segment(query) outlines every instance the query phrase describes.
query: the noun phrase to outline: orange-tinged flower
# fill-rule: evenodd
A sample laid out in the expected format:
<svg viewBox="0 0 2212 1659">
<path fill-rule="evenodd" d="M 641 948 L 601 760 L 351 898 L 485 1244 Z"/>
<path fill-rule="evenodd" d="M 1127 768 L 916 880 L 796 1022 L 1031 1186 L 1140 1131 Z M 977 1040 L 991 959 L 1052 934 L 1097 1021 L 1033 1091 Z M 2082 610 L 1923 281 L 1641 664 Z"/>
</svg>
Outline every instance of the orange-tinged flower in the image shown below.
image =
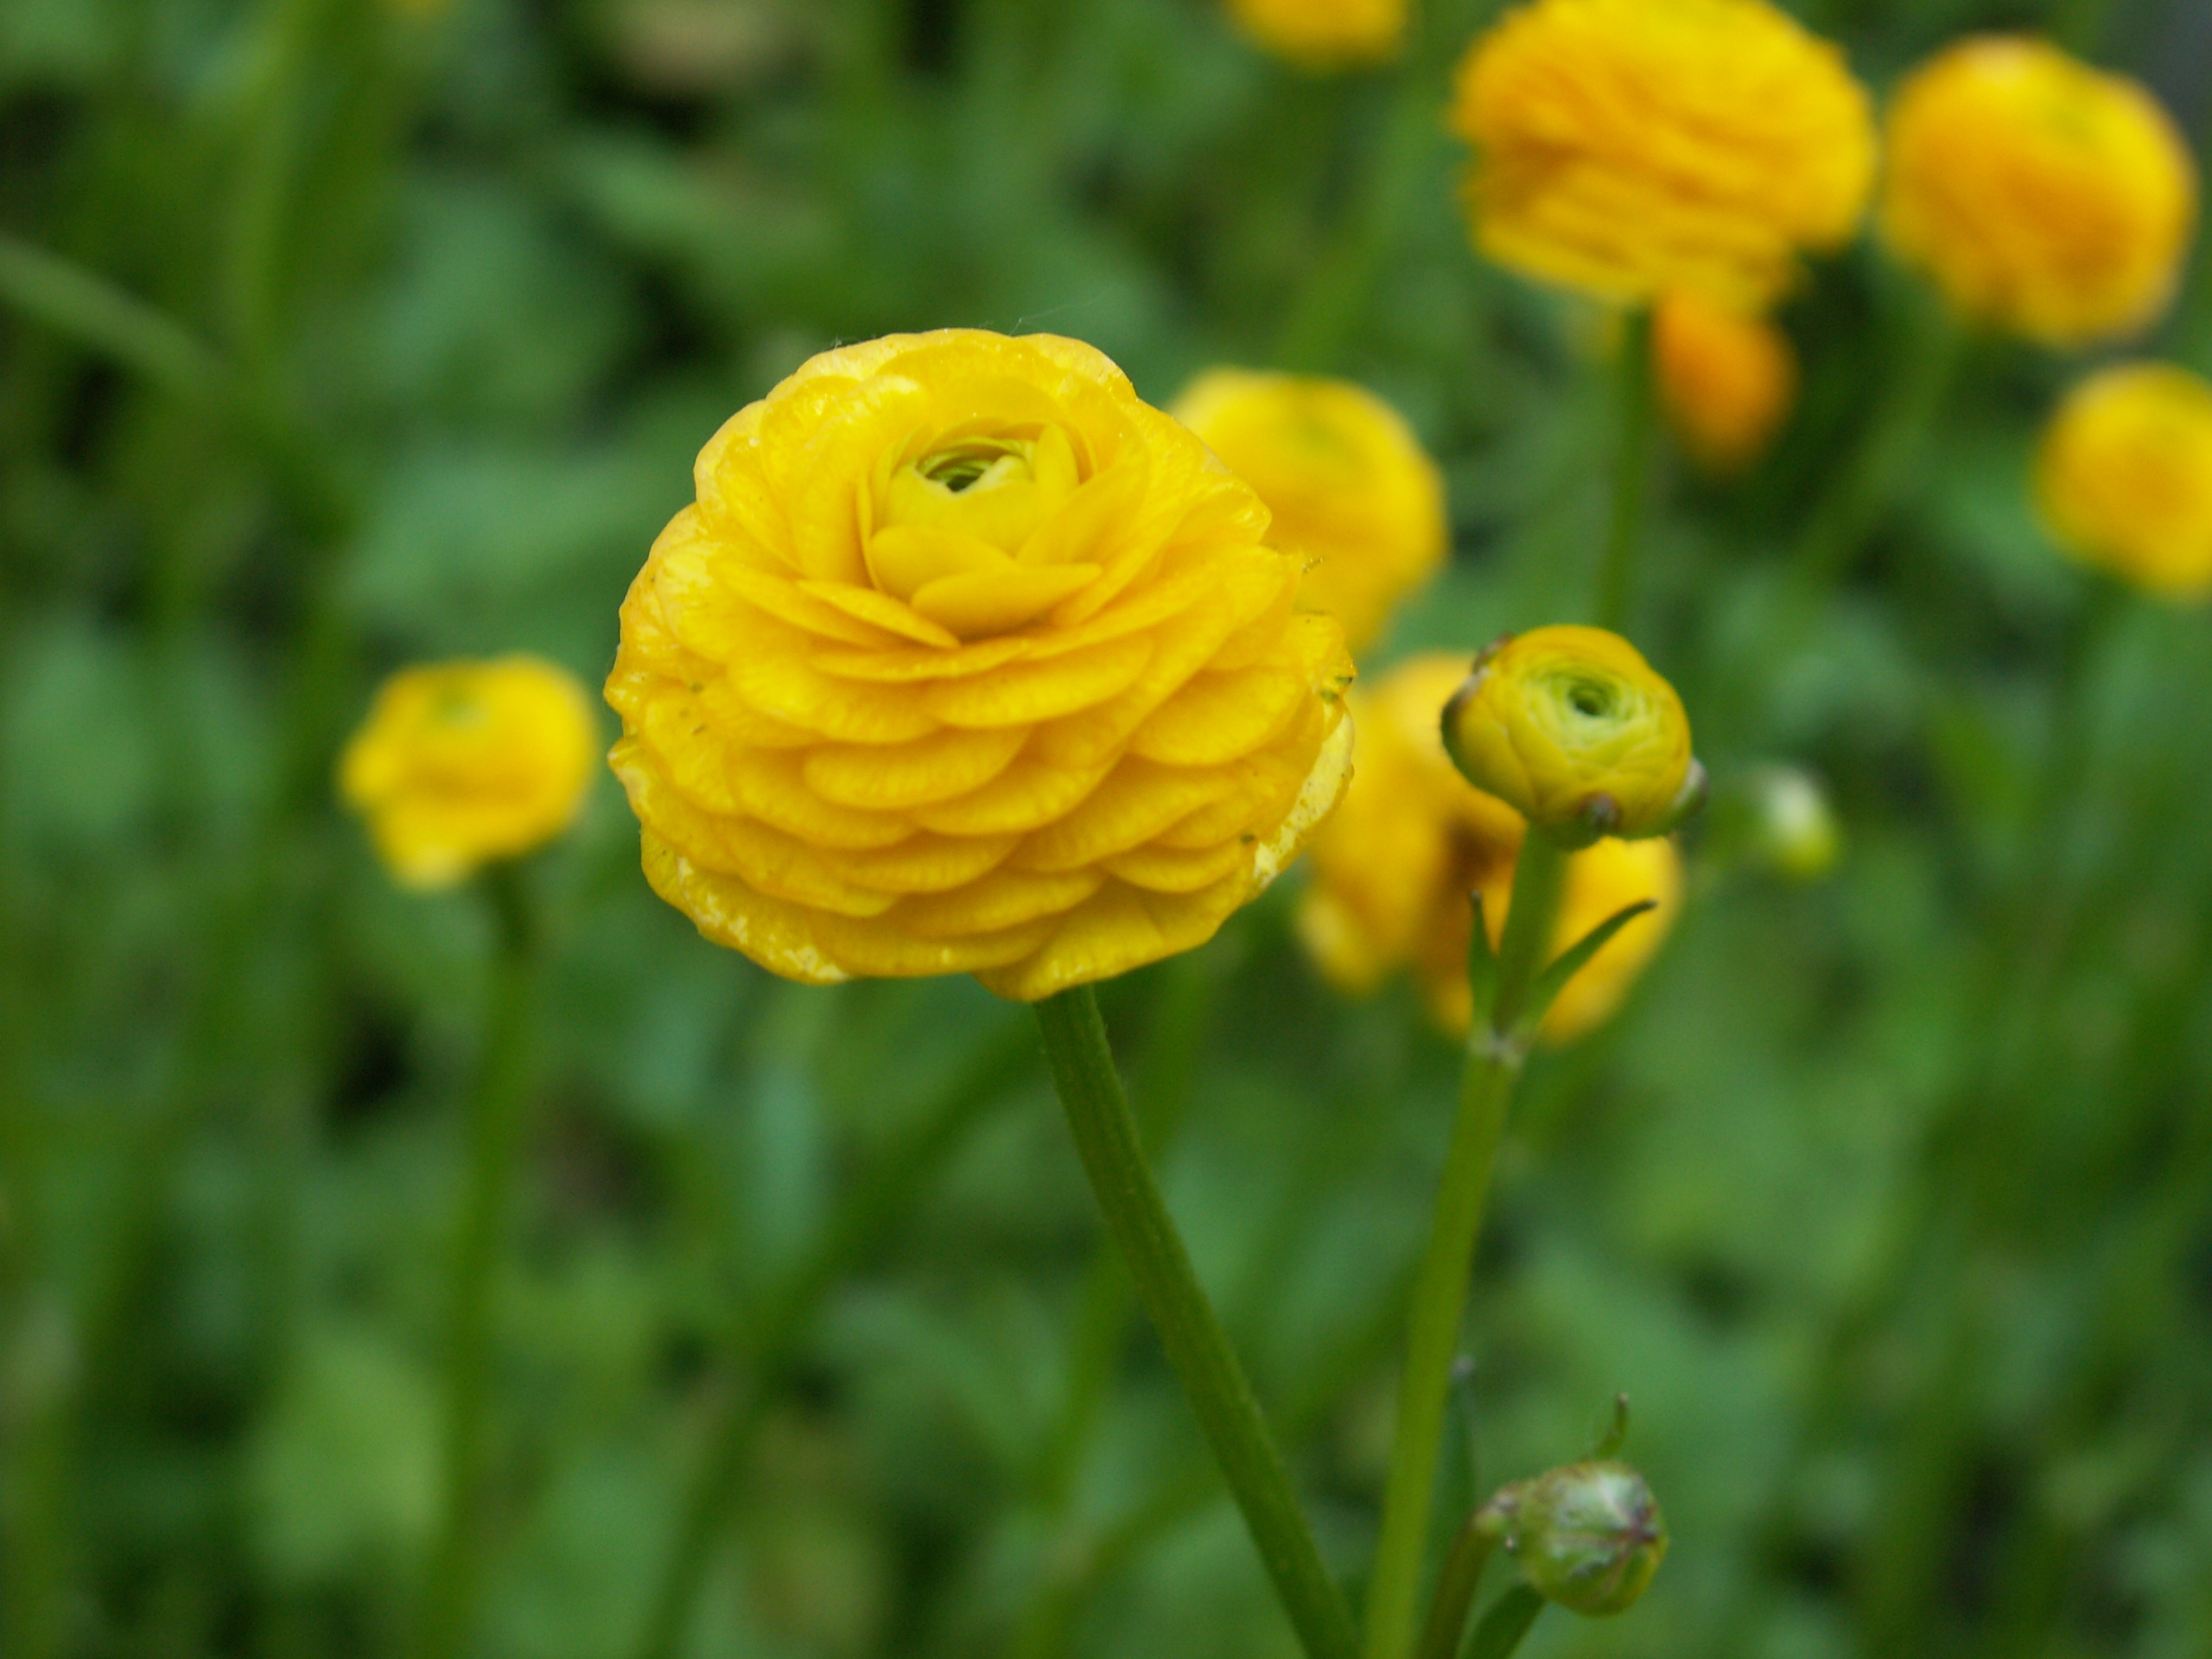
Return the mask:
<svg viewBox="0 0 2212 1659">
<path fill-rule="evenodd" d="M 2041 511 L 2054 537 L 2072 554 L 2155 594 L 2189 601 L 2212 594 L 2212 385 L 2189 371 L 2164 363 L 2135 363 L 2105 369 L 2081 383 L 2065 398 L 2042 442 L 2036 471 Z"/>
<path fill-rule="evenodd" d="M 1230 0 L 1230 10 L 1242 28 L 1258 44 L 1304 68 L 1320 69 L 1374 62 L 1393 57 L 1401 47 L 1408 11 L 1408 0 Z"/>
<path fill-rule="evenodd" d="M 1363 651 L 1381 633 L 1395 604 L 1436 569 L 1449 539 L 1441 475 L 1397 412 L 1362 387 L 1337 380 L 1217 367 L 1202 375 L 1184 391 L 1171 410 L 1258 493 L 1273 515 L 1272 543 L 1307 562 L 1299 607 L 1337 617 L 1352 651 Z"/>
<path fill-rule="evenodd" d="M 1344 801 L 1317 836 L 1310 854 L 1313 878 L 1297 913 L 1300 940 L 1331 982 L 1353 995 L 1368 993 L 1392 971 L 1410 964 L 1438 1025 L 1457 1035 L 1472 1019 L 1466 963 L 1473 922 L 1469 894 L 1480 891 L 1494 930 L 1503 916 L 1524 826 L 1520 814 L 1460 777 L 1443 749 L 1439 712 L 1465 677 L 1465 658 L 1433 652 L 1411 658 L 1351 698 L 1361 734 L 1359 766 Z M 1680 865 L 1670 841 L 1608 842 L 1572 855 L 1554 949 L 1564 949 L 1624 905 L 1647 896 L 1660 900 L 1660 912 L 1631 923 L 1571 980 L 1540 1029 L 1547 1041 L 1568 1041 L 1605 1018 L 1664 935 L 1681 899 Z"/>
<path fill-rule="evenodd" d="M 1726 474 L 1739 472 L 1764 452 L 1794 403 L 1797 382 L 1797 360 L 1787 336 L 1763 316 L 1713 302 L 1688 290 L 1672 290 L 1655 308 L 1652 328 L 1653 365 L 1660 401 L 1674 432 L 1691 457 L 1713 474 Z"/>
<path fill-rule="evenodd" d="M 1484 652 L 1443 712 L 1443 744 L 1463 774 L 1475 785 L 1511 805 L 1534 825 L 1563 841 L 1581 845 L 1600 835 L 1634 838 L 1662 833 L 1680 820 L 1696 783 L 1688 717 L 1677 693 L 1624 639 L 1605 630 L 1563 624 L 1508 637 Z"/>
<path fill-rule="evenodd" d="M 1897 93 L 1887 120 L 1887 173 L 1880 213 L 1884 237 L 1901 258 L 1926 270 L 1961 314 L 2056 346 L 2126 335 L 2155 318 L 2171 298 L 2195 219 L 2196 173 L 2186 145 L 2158 104 L 2135 81 L 2095 70 L 2039 40 L 1979 35 L 1949 46 L 1909 77 Z"/>
<path fill-rule="evenodd" d="M 1475 43 L 1459 71 L 1452 124 L 1478 151 L 1468 192 L 1478 246 L 1492 258 L 1535 277 L 1610 301 L 1644 303 L 1678 286 L 1745 308 L 1764 305 L 1794 281 L 1801 251 L 1839 246 L 1857 229 L 1872 180 L 1875 149 L 1870 103 L 1838 51 L 1762 0 L 1535 0 L 1508 16 Z"/>
<path fill-rule="evenodd" d="M 1294 612 L 1300 561 L 1266 544 L 1267 510 L 1184 426 L 1144 404 L 1105 357 L 1072 340 L 950 330 L 879 340 L 822 354 L 726 424 L 698 457 L 697 496 L 664 531 L 623 607 L 621 645 L 606 692 L 625 726 L 612 758 L 640 821 L 647 877 L 710 938 L 802 982 L 972 971 L 1000 995 L 1031 1001 L 1196 946 L 1287 864 L 1342 789 L 1351 743 L 1341 694 L 1352 672 L 1334 620 Z"/>
<path fill-rule="evenodd" d="M 575 817 L 594 771 L 600 739 L 588 694 L 573 675 L 542 658 L 517 655 L 486 661 L 462 661 L 408 668 L 388 678 L 340 759 L 340 787 L 346 802 L 366 818 L 377 851 L 397 880 L 409 887 L 430 889 L 460 882 L 486 861 L 526 854 L 558 836 Z"/>
</svg>

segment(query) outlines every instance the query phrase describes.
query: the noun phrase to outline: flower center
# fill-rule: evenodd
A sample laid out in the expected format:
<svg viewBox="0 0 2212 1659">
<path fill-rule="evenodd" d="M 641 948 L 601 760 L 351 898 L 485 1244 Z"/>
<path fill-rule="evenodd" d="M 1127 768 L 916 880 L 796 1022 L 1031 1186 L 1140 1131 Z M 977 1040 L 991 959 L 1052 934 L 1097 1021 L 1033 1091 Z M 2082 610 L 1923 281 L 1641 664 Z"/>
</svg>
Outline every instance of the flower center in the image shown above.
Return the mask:
<svg viewBox="0 0 2212 1659">
<path fill-rule="evenodd" d="M 1010 556 L 1074 489 L 1079 481 L 1074 450 L 1065 431 L 1049 424 L 1030 433 L 968 434 L 944 440 L 892 474 L 879 499 L 875 531 L 907 525 L 973 537 Z"/>
</svg>

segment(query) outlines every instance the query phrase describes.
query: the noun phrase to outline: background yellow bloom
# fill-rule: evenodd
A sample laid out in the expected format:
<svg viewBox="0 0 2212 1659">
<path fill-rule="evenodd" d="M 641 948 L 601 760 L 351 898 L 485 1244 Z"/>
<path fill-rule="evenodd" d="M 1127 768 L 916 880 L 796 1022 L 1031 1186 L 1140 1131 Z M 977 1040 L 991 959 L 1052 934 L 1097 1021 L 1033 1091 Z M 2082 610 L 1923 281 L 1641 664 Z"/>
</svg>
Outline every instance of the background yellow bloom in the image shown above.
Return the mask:
<svg viewBox="0 0 2212 1659">
<path fill-rule="evenodd" d="M 2051 345 L 2071 346 L 2127 334 L 2152 320 L 2171 299 L 2195 219 L 2196 172 L 2186 145 L 2161 106 L 2134 80 L 2095 70 L 2040 40 L 1981 35 L 1948 47 L 1900 86 L 1889 113 L 1881 220 L 1884 237 L 1901 258 L 1926 270 L 1961 314 Z"/>
<path fill-rule="evenodd" d="M 2062 404 L 2042 442 L 2037 467 L 2037 491 L 2041 511 L 2053 535 L 2070 553 L 2139 587 L 2166 597 L 2194 599 L 2212 592 L 2212 385 L 2189 371 L 2165 363 L 2136 363 L 2108 368 L 2080 383 Z"/>
<path fill-rule="evenodd" d="M 1474 785 L 1504 801 L 1540 828 L 1559 835 L 1592 826 L 1605 835 L 1637 838 L 1670 826 L 1693 765 L 1688 721 L 1677 693 L 1625 639 L 1602 629 L 1556 625 L 1510 637 L 1484 653 L 1444 713 L 1444 741 L 1459 768 Z M 1585 823 L 1609 801 L 1604 817 Z"/>
<path fill-rule="evenodd" d="M 1409 659 L 1351 697 L 1360 734 L 1358 766 L 1343 802 L 1315 838 L 1309 856 L 1313 880 L 1300 899 L 1297 924 L 1300 940 L 1327 979 L 1350 994 L 1365 994 L 1398 968 L 1411 966 L 1436 1023 L 1454 1034 L 1465 1033 L 1472 1017 L 1466 963 L 1473 922 L 1470 893 L 1481 891 L 1492 930 L 1503 921 L 1523 825 L 1520 814 L 1461 778 L 1443 749 L 1440 711 L 1466 676 L 1466 658 L 1457 653 L 1427 653 Z M 1627 903 L 1645 896 L 1659 899 L 1661 910 L 1624 928 L 1566 988 L 1541 1028 L 1546 1040 L 1567 1041 L 1599 1023 L 1611 1011 L 1669 926 L 1681 897 L 1680 858 L 1669 840 L 1605 842 L 1571 857 L 1555 948 L 1563 948 Z"/>
<path fill-rule="evenodd" d="M 1672 431 L 1694 460 L 1711 472 L 1725 474 L 1742 470 L 1764 451 L 1795 401 L 1798 373 L 1796 353 L 1786 334 L 1762 315 L 1713 302 L 1694 292 L 1676 289 L 1666 295 L 1654 311 L 1651 344 L 1656 391 Z"/>
<path fill-rule="evenodd" d="M 1800 251 L 1838 246 L 1857 228 L 1872 179 L 1875 146 L 1869 102 L 1838 50 L 1761 0 L 1538 0 L 1509 16 L 1476 43 L 1459 69 L 1452 124 L 1478 150 L 1468 192 L 1478 245 L 1490 257 L 1535 277 L 1615 302 L 1648 302 L 1671 287 L 1690 288 L 1738 306 L 1762 305 L 1792 283 Z"/>
<path fill-rule="evenodd" d="M 378 853 L 398 881 L 428 889 L 460 882 L 485 861 L 527 853 L 558 836 L 574 819 L 596 768 L 600 738 L 587 691 L 569 671 L 537 658 L 517 655 L 486 661 L 463 661 L 409 668 L 387 679 L 340 760 L 340 785 L 346 803 L 366 818 Z"/>
<path fill-rule="evenodd" d="M 1399 48 L 1404 31 L 1408 0 L 1230 0 L 1230 10 L 1244 31 L 1258 43 L 1289 60 L 1307 67 L 1320 68 L 1376 61 L 1393 56 Z"/>
<path fill-rule="evenodd" d="M 1352 671 L 1334 620 L 1293 612 L 1300 562 L 1265 544 L 1267 509 L 1178 422 L 1141 403 L 1112 363 L 1079 341 L 951 330 L 884 339 L 822 354 L 724 426 L 697 459 L 697 499 L 667 526 L 629 593 L 607 696 L 625 723 L 613 760 L 640 819 L 648 879 L 710 938 L 789 977 L 810 982 L 972 971 L 1002 995 L 1030 1001 L 1195 946 L 1280 871 L 1341 791 L 1351 742 L 1340 695 Z"/>
<path fill-rule="evenodd" d="M 1217 367 L 1198 377 L 1171 408 L 1227 466 L 1254 487 L 1272 514 L 1271 543 L 1308 562 L 1299 597 L 1300 608 L 1333 615 L 1342 624 L 1349 648 L 1361 652 L 1381 633 L 1397 602 L 1433 572 L 1442 559 L 1449 539 L 1440 471 L 1396 410 L 1357 385 L 1338 380 Z"/>
</svg>

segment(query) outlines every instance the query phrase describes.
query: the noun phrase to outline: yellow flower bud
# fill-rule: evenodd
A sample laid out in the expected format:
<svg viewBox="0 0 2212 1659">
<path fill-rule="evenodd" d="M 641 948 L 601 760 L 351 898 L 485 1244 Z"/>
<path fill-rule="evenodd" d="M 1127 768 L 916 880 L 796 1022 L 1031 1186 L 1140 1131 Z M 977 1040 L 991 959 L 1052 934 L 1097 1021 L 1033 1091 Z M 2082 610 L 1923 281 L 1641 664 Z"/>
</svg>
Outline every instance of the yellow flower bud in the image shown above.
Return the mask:
<svg viewBox="0 0 2212 1659">
<path fill-rule="evenodd" d="M 1255 42 L 1303 68 L 1323 69 L 1376 62 L 1395 56 L 1402 45 L 1408 0 L 1230 0 L 1230 10 L 1242 28 Z"/>
<path fill-rule="evenodd" d="M 1353 671 L 1333 620 L 1293 613 L 1301 562 L 1268 544 L 1267 508 L 1181 424 L 1141 402 L 1113 364 L 1079 341 L 952 330 L 874 340 L 822 354 L 724 425 L 697 459 L 697 497 L 663 531 L 623 607 L 621 643 L 606 693 L 625 728 L 611 759 L 639 817 L 647 878 L 708 937 L 805 982 L 969 972 L 1011 999 L 1035 1000 L 1200 944 L 1293 858 L 1343 787 L 1352 739 L 1341 695 Z"/>
<path fill-rule="evenodd" d="M 1360 734 L 1358 766 L 1343 803 L 1319 831 L 1310 851 L 1313 880 L 1302 897 L 1296 921 L 1300 939 L 1326 978 L 1349 994 L 1365 994 L 1394 970 L 1410 964 L 1436 1024 L 1451 1034 L 1465 1034 L 1472 1017 L 1466 963 L 1472 925 L 1471 893 L 1481 892 L 1494 940 L 1505 915 L 1523 823 L 1518 813 L 1461 778 L 1443 749 L 1438 713 L 1465 677 L 1463 657 L 1431 652 L 1409 659 L 1350 699 Z M 1606 1019 L 1660 944 L 1681 906 L 1682 880 L 1679 855 L 1668 839 L 1601 842 L 1571 858 L 1553 950 L 1564 950 L 1624 906 L 1649 897 L 1659 908 L 1618 933 L 1567 982 L 1538 1033 L 1551 1044 L 1572 1040 Z"/>
<path fill-rule="evenodd" d="M 1218 367 L 1202 374 L 1171 408 L 1231 470 L 1253 486 L 1273 515 L 1272 543 L 1308 562 L 1298 606 L 1338 618 L 1351 650 L 1363 651 L 1380 634 L 1396 603 L 1432 573 L 1444 556 L 1448 538 L 1441 476 L 1409 429 L 1392 408 L 1355 384 Z"/>
<path fill-rule="evenodd" d="M 1569 1465 L 1507 1488 L 1487 1505 L 1485 1518 L 1500 1530 L 1504 1548 L 1513 1556 L 1528 1584 L 1547 1599 L 1583 1616 L 1602 1617 L 1622 1613 L 1641 1599 L 1667 1553 L 1669 1540 L 1663 1516 L 1643 1475 L 1627 1464 L 1607 1460 Z"/>
<path fill-rule="evenodd" d="M 2056 539 L 2073 555 L 2154 594 L 2177 600 L 2196 600 L 2212 592 L 2212 385 L 2189 371 L 2166 364 L 2140 363 L 2110 367 L 2085 379 L 2067 396 L 2043 439 L 2037 467 L 2037 488 L 2042 513 Z"/>
<path fill-rule="evenodd" d="M 2165 112 L 2137 82 L 2095 70 L 2040 40 L 1980 35 L 1950 45 L 1909 77 L 1897 92 L 1887 120 L 1888 166 L 1881 210 L 1882 233 L 1900 258 L 1927 271 L 1961 315 L 2053 346 L 2073 346 L 2127 334 L 2153 320 L 2171 299 L 2195 219 L 2196 178 L 2188 148 Z"/>
<path fill-rule="evenodd" d="M 1870 104 L 1838 51 L 1762 0 L 1535 0 L 1510 14 L 1472 47 L 1459 73 L 1452 124 L 1478 151 L 1468 192 L 1478 245 L 1489 257 L 1532 276 L 1611 302 L 1643 302 L 1679 286 L 1747 308 L 1762 306 L 1794 282 L 1801 251 L 1840 246 L 1856 231 L 1872 180 L 1875 151 Z"/>
<path fill-rule="evenodd" d="M 1701 775 L 1694 770 L 1688 717 L 1678 696 L 1627 641 L 1602 629 L 1556 625 L 1509 637 L 1484 653 L 1443 714 L 1443 742 L 1470 782 L 1516 808 L 1534 826 L 1567 844 L 1580 846 L 1604 835 L 1633 838 L 1665 832 L 1679 821 Z"/>
<path fill-rule="evenodd" d="M 366 720 L 347 744 L 340 766 L 340 790 L 348 805 L 366 818 L 378 853 L 397 880 L 410 887 L 434 888 L 458 883 L 486 861 L 524 855 L 560 835 L 578 812 L 595 768 L 600 741 L 588 693 L 567 671 L 537 658 L 518 655 L 486 661 L 464 661 L 410 668 L 394 675 L 380 688 Z"/>
<path fill-rule="evenodd" d="M 1795 401 L 1797 381 L 1796 357 L 1787 336 L 1764 316 L 1719 305 L 1687 290 L 1671 290 L 1654 310 L 1652 337 L 1653 367 L 1660 401 L 1674 432 L 1691 457 L 1709 472 L 1726 475 L 1744 469 L 1765 449 Z"/>
</svg>

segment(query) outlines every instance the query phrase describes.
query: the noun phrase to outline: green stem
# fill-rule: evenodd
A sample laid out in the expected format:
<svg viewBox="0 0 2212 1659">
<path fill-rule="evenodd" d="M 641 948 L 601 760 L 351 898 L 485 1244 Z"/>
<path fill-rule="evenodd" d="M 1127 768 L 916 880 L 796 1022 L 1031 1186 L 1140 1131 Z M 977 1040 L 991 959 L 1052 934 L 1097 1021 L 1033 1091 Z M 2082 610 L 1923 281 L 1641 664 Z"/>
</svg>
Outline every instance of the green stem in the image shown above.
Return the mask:
<svg viewBox="0 0 2212 1659">
<path fill-rule="evenodd" d="M 732 1334 L 727 1351 L 751 1350 L 749 1371 L 722 1407 L 654 1596 L 639 1652 L 642 1659 L 673 1659 L 688 1631 L 715 1543 L 741 1493 L 746 1454 L 766 1408 L 791 1371 L 827 1293 L 882 1234 L 889 1218 L 904 1210 L 985 1110 L 1001 1099 L 1033 1052 L 1019 1025 L 985 1047 L 845 1198 L 806 1253 Z"/>
<path fill-rule="evenodd" d="M 537 945 L 521 870 L 511 862 L 493 866 L 486 874 L 483 889 L 497 918 L 498 936 L 491 971 L 485 1043 L 469 1109 L 467 1186 L 451 1268 L 445 1433 L 443 1507 L 414 1646 L 418 1659 L 448 1659 L 462 1649 L 481 1564 L 490 1371 L 490 1316 L 494 1270 L 511 1212 L 527 1094 Z"/>
<path fill-rule="evenodd" d="M 1543 1598 L 1525 1585 L 1517 1585 L 1505 1592 L 1492 1606 L 1478 1625 L 1468 1646 L 1466 1659 L 1506 1659 L 1516 1651 L 1547 1605 Z"/>
<path fill-rule="evenodd" d="M 1419 1659 L 1457 1659 L 1472 1602 L 1486 1565 L 1497 1541 L 1497 1530 L 1483 1510 L 1478 1510 L 1465 1521 L 1444 1560 L 1428 1619 L 1417 1651 Z"/>
<path fill-rule="evenodd" d="M 1650 310 L 1640 305 L 1624 314 L 1616 371 L 1615 408 L 1617 444 L 1609 536 L 1599 579 L 1595 612 L 1598 626 L 1617 632 L 1625 631 L 1630 620 L 1635 596 L 1636 564 L 1642 543 L 1645 498 L 1652 453 L 1656 416 L 1650 346 Z"/>
<path fill-rule="evenodd" d="M 9 236 L 0 235 L 0 301 L 151 382 L 179 394 L 195 398 L 213 397 L 226 388 L 227 375 L 218 354 L 183 324 L 76 263 Z"/>
<path fill-rule="evenodd" d="M 1264 1419 L 1225 1332 L 1201 1287 L 1152 1173 L 1111 1057 L 1093 991 L 1083 986 L 1034 1005 L 1054 1080 L 1102 1214 L 1127 1260 L 1135 1287 L 1243 1513 L 1280 1599 L 1310 1659 L 1351 1659 L 1358 1646 L 1350 1612 L 1319 1556 Z"/>
<path fill-rule="evenodd" d="M 1369 1588 L 1365 1659 L 1402 1659 L 1411 1651 L 1451 1380 L 1476 1245 L 1510 1098 L 1522 1064 L 1525 1041 L 1515 1030 L 1549 948 L 1568 855 L 1533 830 L 1524 837 L 1498 954 L 1497 988 L 1492 1008 L 1471 1033 L 1458 1110 L 1440 1186 L 1431 1237 L 1414 1285 L 1381 1534 Z"/>
</svg>

